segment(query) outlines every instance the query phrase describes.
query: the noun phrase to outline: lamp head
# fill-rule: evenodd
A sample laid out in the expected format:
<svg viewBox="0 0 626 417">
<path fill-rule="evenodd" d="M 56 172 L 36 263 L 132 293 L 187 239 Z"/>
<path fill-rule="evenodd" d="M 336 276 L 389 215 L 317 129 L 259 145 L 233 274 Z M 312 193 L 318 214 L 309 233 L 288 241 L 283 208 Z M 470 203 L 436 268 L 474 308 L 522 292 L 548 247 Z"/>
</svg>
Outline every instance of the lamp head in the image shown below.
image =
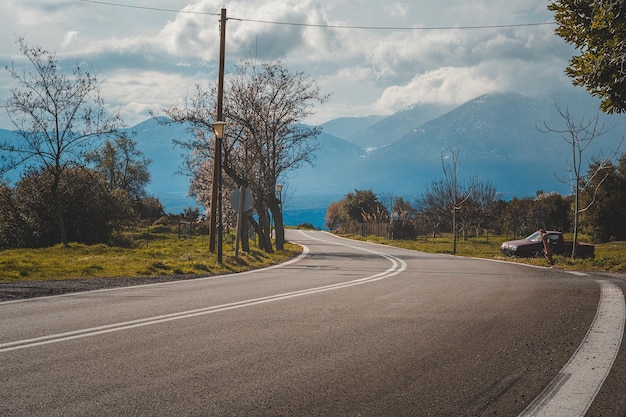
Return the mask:
<svg viewBox="0 0 626 417">
<path fill-rule="evenodd" d="M 220 139 L 223 138 L 224 130 L 224 128 L 226 124 L 224 121 L 215 121 L 212 125 L 214 132 L 216 137 Z"/>
</svg>

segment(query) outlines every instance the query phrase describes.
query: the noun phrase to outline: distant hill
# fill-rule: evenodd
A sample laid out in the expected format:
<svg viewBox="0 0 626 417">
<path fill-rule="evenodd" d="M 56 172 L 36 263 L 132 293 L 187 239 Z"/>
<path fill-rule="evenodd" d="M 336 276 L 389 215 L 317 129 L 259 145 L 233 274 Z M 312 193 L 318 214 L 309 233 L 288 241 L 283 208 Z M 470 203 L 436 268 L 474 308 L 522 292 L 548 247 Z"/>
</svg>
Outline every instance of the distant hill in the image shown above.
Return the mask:
<svg viewBox="0 0 626 417">
<path fill-rule="evenodd" d="M 442 177 L 442 157 L 452 149 L 459 149 L 459 180 L 466 181 L 473 177 L 492 181 L 502 198 L 533 196 L 537 190 L 552 191 L 567 194 L 572 190 L 555 179 L 555 173 L 565 177 L 571 151 L 559 135 L 542 133 L 537 129 L 545 123 L 555 128 L 562 128 L 564 123 L 556 108 L 568 109 L 577 120 L 590 118 L 598 114 L 598 101 L 581 91 L 569 94 L 532 98 L 506 93 L 481 96 L 449 111 L 442 107 L 413 106 L 388 117 L 340 118 L 324 124 L 313 166 L 304 166 L 282 178 L 286 224 L 309 222 L 319 227 L 323 226 L 323 215 L 328 204 L 357 189 L 368 189 L 378 193 L 391 193 L 413 202 L 431 181 Z M 182 149 L 175 147 L 174 140 L 190 137 L 185 126 L 163 123 L 164 119 L 151 119 L 131 128 L 142 152 L 154 162 L 150 165 L 152 180 L 147 191 L 161 199 L 168 211 L 178 212 L 197 203 L 188 196 L 189 178 L 181 174 L 183 164 Z M 596 141 L 586 156 L 598 155 L 602 148 L 607 152 L 614 149 L 626 130 L 626 115 L 600 116 L 608 128 L 614 125 L 614 131 Z M 0 137 L 10 137 L 16 133 L 0 130 Z"/>
<path fill-rule="evenodd" d="M 371 126 L 360 130 L 345 138 L 347 140 L 365 148 L 379 148 L 394 142 L 401 138 L 413 129 L 418 127 L 429 121 L 441 116 L 454 108 L 450 106 L 426 104 L 416 104 L 393 114 L 380 120 Z"/>
<path fill-rule="evenodd" d="M 396 184 L 395 188 L 409 191 L 421 177 L 422 184 L 442 175 L 442 156 L 452 149 L 459 148 L 459 177 L 467 180 L 471 177 L 491 180 L 505 199 L 535 195 L 536 190 L 555 191 L 565 194 L 572 192 L 569 188 L 555 179 L 555 174 L 564 178 L 571 158 L 571 150 L 558 134 L 543 133 L 539 128 L 544 128 L 544 123 L 556 129 L 564 128 L 564 121 L 557 111 L 557 107 L 564 109 L 568 108 L 575 120 L 588 119 L 598 114 L 598 101 L 585 94 L 553 96 L 535 99 L 511 93 L 486 95 L 473 100 L 436 119 L 432 120 L 413 130 L 397 141 L 371 155 L 372 164 L 384 171 L 384 167 L 395 167 L 396 172 L 403 171 L 402 180 L 389 181 L 381 186 L 388 187 L 390 183 Z M 614 150 L 626 129 L 626 119 L 624 115 L 610 116 L 602 115 L 601 119 L 609 126 L 616 126 L 612 133 L 596 140 L 585 156 L 589 158 L 603 150 Z"/>
<path fill-rule="evenodd" d="M 190 137 L 191 133 L 188 133 L 186 125 L 167 123 L 167 118 L 151 118 L 140 124 L 128 129 L 134 136 L 139 148 L 148 159 L 152 160 L 150 168 L 152 182 L 146 187 L 149 194 L 156 196 L 163 204 L 168 212 L 178 213 L 188 207 L 197 207 L 197 202 L 187 195 L 190 184 L 190 178 L 184 174 L 184 151 L 175 145 L 175 140 L 182 140 Z"/>
<path fill-rule="evenodd" d="M 346 139 L 361 131 L 365 131 L 373 125 L 386 117 L 387 116 L 381 116 L 371 115 L 373 116 L 357 117 L 343 117 L 331 120 L 321 125 L 323 132 L 341 139 Z"/>
</svg>

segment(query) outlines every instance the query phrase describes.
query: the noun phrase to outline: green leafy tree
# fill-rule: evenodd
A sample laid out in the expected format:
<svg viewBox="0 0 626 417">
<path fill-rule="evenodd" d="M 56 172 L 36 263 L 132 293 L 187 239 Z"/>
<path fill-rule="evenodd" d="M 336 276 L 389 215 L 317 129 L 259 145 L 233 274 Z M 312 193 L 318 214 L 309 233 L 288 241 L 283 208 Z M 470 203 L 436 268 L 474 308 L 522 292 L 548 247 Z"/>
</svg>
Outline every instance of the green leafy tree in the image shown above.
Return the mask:
<svg viewBox="0 0 626 417">
<path fill-rule="evenodd" d="M 500 218 L 501 226 L 503 230 L 509 233 L 514 237 L 519 237 L 526 236 L 538 229 L 541 225 L 537 223 L 535 212 L 535 207 L 533 199 L 528 197 L 520 199 L 515 197 L 506 204 L 506 208 L 501 213 Z"/>
<path fill-rule="evenodd" d="M 563 196 L 555 192 L 550 193 L 538 192 L 534 204 L 533 212 L 535 216 L 534 222 L 538 227 L 542 227 L 547 230 L 555 230 L 565 232 L 572 230 L 572 208 L 573 196 Z"/>
<path fill-rule="evenodd" d="M 341 222 L 340 211 L 341 213 L 341 206 L 339 202 L 332 202 L 328 207 L 326 211 L 325 218 L 325 225 L 328 229 L 332 230 L 336 230 L 340 226 Z"/>
<path fill-rule="evenodd" d="M 388 222 L 389 218 L 389 213 L 385 207 L 371 190 L 357 190 L 353 193 L 349 193 L 335 205 L 335 202 L 328 207 L 332 207 L 332 211 L 337 211 L 337 214 L 330 214 L 330 217 L 336 216 L 334 220 L 337 225 L 337 230 L 344 233 L 357 233 L 359 223 Z M 327 209 L 327 219 L 329 218 L 329 214 Z"/>
<path fill-rule="evenodd" d="M 134 207 L 136 212 L 140 219 L 144 220 L 147 224 L 151 224 L 161 217 L 165 216 L 165 212 L 164 208 L 162 204 L 157 198 L 152 196 L 151 196 L 141 198 L 134 202 Z"/>
<path fill-rule="evenodd" d="M 391 213 L 391 238 L 395 239 L 414 240 L 417 236 L 417 227 L 415 218 L 416 218 L 417 213 L 414 207 L 408 202 L 401 197 L 396 197 L 393 202 Z"/>
<path fill-rule="evenodd" d="M 103 175 L 106 181 L 109 191 L 123 190 L 129 193 L 132 198 L 136 200 L 146 196 L 145 186 L 150 182 L 151 177 L 148 167 L 151 161 L 144 157 L 143 153 L 137 148 L 137 142 L 124 135 L 110 140 L 106 140 L 103 147 L 95 150 L 87 155 L 87 161 L 92 164 L 95 170 Z"/>
<path fill-rule="evenodd" d="M 620 113 L 626 111 L 626 32 L 626 6 L 624 0 L 598 0 L 592 1 L 570 0 L 557 0 L 549 4 L 548 9 L 554 12 L 557 24 L 556 33 L 566 41 L 579 50 L 580 54 L 572 58 L 566 70 L 566 74 L 572 78 L 575 85 L 586 87 L 588 92 L 601 98 L 601 110 L 607 113 Z"/>
<path fill-rule="evenodd" d="M 127 192 L 109 192 L 106 183 L 101 175 L 87 168 L 74 167 L 64 170 L 59 180 L 58 193 L 62 196 L 64 203 L 64 219 L 68 240 L 88 244 L 108 242 L 114 233 L 124 227 L 133 215 L 132 203 Z M 54 174 L 49 171 L 31 171 L 22 177 L 11 193 L 8 207 L 12 209 L 11 222 L 0 225 L 3 229 L 8 226 L 13 226 L 15 235 L 12 242 L 8 242 L 8 247 L 22 246 L 35 247 L 49 246 L 58 242 L 56 226 L 56 212 L 51 204 L 52 198 L 51 183 L 55 181 Z M 3 201 L 3 210 L 8 204 Z"/>
<path fill-rule="evenodd" d="M 606 171 L 607 175 L 601 187 L 598 188 L 595 194 L 590 191 L 585 192 L 581 198 L 584 204 L 591 200 L 595 200 L 595 204 L 585 213 L 584 224 L 591 234 L 596 242 L 606 242 L 612 240 L 626 240 L 626 224 L 623 219 L 626 219 L 626 155 L 622 155 L 619 160 L 619 165 L 611 164 Z M 592 172 L 597 169 L 597 163 L 591 163 L 589 170 Z M 597 182 L 601 179 L 593 179 Z"/>
<path fill-rule="evenodd" d="M 34 230 L 28 228 L 27 215 L 18 206 L 16 202 L 15 190 L 5 183 L 0 183 L 0 248 L 9 248 L 24 247 L 28 246 L 28 239 L 34 234 Z"/>
<path fill-rule="evenodd" d="M 572 207 L 573 197 L 569 196 L 562 196 L 557 193 L 546 193 L 538 190 L 536 198 L 527 197 L 522 199 L 514 198 L 506 203 L 499 216 L 500 225 L 503 231 L 510 234 L 515 237 L 520 237 L 527 236 L 543 227 L 547 230 L 567 231 L 571 230 Z"/>
<path fill-rule="evenodd" d="M 9 157 L 3 161 L 0 172 L 22 165 L 35 169 L 41 169 L 52 176 L 52 181 L 47 183 L 51 198 L 48 202 L 55 214 L 57 230 L 57 239 L 67 245 L 68 238 L 64 221 L 65 200 L 60 191 L 61 178 L 67 169 L 82 165 L 88 153 L 94 148 L 94 144 L 109 135 L 115 136 L 122 125 L 119 115 L 109 115 L 100 93 L 100 86 L 94 74 L 79 65 L 74 68 L 71 76 L 64 74 L 55 54 L 38 47 L 28 45 L 23 38 L 18 38 L 17 42 L 21 52 L 33 68 L 32 72 L 17 69 L 13 65 L 5 67 L 17 85 L 4 105 L 6 110 L 20 137 L 18 141 L 0 143 L 0 154 L 2 150 Z"/>
</svg>

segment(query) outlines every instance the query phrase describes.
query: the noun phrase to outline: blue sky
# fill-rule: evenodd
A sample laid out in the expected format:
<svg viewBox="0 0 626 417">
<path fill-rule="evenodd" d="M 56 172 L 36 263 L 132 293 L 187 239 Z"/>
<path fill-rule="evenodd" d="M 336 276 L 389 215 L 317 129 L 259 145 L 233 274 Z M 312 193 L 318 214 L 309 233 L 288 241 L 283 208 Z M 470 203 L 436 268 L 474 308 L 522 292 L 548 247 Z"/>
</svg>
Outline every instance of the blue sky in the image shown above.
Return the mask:
<svg viewBox="0 0 626 417">
<path fill-rule="evenodd" d="M 318 107 L 310 123 L 321 123 L 337 117 L 392 113 L 415 103 L 442 103 L 454 106 L 486 93 L 508 90 L 536 96 L 556 89 L 573 88 L 563 71 L 574 50 L 555 35 L 553 24 L 523 25 L 551 22 L 553 18 L 544 0 L 409 0 L 402 1 L 352 0 L 242 0 L 227 2 L 215 0 L 112 0 L 106 4 L 76 0 L 5 0 L 0 18 L 0 63 L 26 67 L 15 43 L 16 36 L 25 36 L 28 42 L 56 52 L 65 69 L 79 63 L 87 63 L 97 71 L 106 103 L 121 112 L 129 126 L 145 120 L 152 109 L 156 112 L 179 101 L 194 83 L 215 84 L 219 44 L 219 14 L 222 7 L 227 8 L 227 70 L 242 59 L 255 57 L 259 60 L 281 60 L 288 69 L 308 73 L 332 99 L 325 105 Z M 6 71 L 0 71 L 0 102 L 5 102 L 12 84 Z M 0 115 L 0 128 L 13 129 L 3 111 Z M 311 26 L 264 23 L 257 21 L 305 24 Z M 347 28 L 357 26 L 371 29 Z M 143 7 L 169 10 L 150 10 Z"/>
</svg>

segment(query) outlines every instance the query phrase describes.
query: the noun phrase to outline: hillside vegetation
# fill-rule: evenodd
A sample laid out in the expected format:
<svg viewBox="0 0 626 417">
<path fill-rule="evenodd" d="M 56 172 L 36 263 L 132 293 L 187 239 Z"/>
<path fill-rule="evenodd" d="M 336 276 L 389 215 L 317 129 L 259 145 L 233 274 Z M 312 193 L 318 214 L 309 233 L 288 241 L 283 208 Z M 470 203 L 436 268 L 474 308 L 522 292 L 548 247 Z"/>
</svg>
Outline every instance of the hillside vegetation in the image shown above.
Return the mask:
<svg viewBox="0 0 626 417">
<path fill-rule="evenodd" d="M 626 273 L 626 242 L 612 242 L 595 245 L 595 259 L 574 259 L 562 256 L 554 256 L 554 268 L 568 269 L 582 271 L 595 271 L 619 273 Z M 489 236 L 457 241 L 457 255 L 462 256 L 482 258 L 530 264 L 540 266 L 550 266 L 545 258 L 520 258 L 503 256 L 499 249 L 502 242 L 511 239 L 501 236 Z M 423 252 L 448 254 L 452 253 L 453 240 L 451 236 L 420 238 L 413 240 L 390 240 L 373 236 L 361 237 L 350 234 L 350 238 L 374 242 Z"/>
</svg>

